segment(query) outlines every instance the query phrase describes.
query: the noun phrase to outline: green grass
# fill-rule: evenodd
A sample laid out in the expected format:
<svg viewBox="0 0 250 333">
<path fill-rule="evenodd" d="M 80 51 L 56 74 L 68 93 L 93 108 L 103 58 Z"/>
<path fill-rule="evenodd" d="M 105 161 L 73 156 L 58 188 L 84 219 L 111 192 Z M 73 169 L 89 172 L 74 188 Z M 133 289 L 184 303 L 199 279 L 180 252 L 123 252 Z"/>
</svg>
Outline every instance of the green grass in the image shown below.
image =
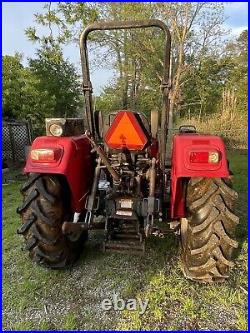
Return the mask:
<svg viewBox="0 0 250 333">
<path fill-rule="evenodd" d="M 166 239 L 150 238 L 147 245 L 147 254 L 143 257 L 115 254 L 105 254 L 101 253 L 102 234 L 98 232 L 93 232 L 81 258 L 71 270 L 55 271 L 47 270 L 35 265 L 29 260 L 26 251 L 21 250 L 23 243 L 21 237 L 16 234 L 16 230 L 20 224 L 19 217 L 16 213 L 16 208 L 21 201 L 19 190 L 21 182 L 12 183 L 3 187 L 3 330 L 71 330 L 75 329 L 90 330 L 112 329 L 177 330 L 247 330 L 247 316 L 246 312 L 247 302 L 247 156 L 238 152 L 229 154 L 231 168 L 235 174 L 234 179 L 235 188 L 239 193 L 239 200 L 236 209 L 241 221 L 236 233 L 240 245 L 235 254 L 236 265 L 232 270 L 229 280 L 223 284 L 211 285 L 202 285 L 186 280 L 182 275 L 179 264 L 179 258 L 178 239 L 172 234 Z M 149 300 L 149 305 L 144 315 L 140 315 L 138 311 L 106 312 L 101 309 L 101 301 L 105 298 L 110 298 L 114 292 L 118 293 L 125 299 L 138 297 Z"/>
</svg>

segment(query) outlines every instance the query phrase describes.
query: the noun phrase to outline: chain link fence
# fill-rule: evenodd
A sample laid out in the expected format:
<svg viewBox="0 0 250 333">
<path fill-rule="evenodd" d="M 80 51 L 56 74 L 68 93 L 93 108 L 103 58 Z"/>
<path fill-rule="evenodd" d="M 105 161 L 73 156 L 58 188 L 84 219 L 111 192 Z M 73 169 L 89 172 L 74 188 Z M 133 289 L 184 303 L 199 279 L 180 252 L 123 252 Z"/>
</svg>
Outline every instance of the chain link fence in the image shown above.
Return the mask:
<svg viewBox="0 0 250 333">
<path fill-rule="evenodd" d="M 2 126 L 2 160 L 11 163 L 15 164 L 16 163 L 25 161 L 26 149 L 31 143 L 31 129 L 29 123 L 25 121 L 17 121 L 9 122 L 3 121 Z"/>
</svg>

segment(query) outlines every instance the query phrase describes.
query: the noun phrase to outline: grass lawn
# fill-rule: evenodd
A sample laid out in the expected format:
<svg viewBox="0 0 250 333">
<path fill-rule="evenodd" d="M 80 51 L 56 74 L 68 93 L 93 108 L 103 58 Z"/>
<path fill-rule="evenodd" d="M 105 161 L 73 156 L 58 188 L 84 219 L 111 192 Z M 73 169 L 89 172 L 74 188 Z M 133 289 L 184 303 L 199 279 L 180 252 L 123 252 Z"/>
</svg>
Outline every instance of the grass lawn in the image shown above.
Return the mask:
<svg viewBox="0 0 250 333">
<path fill-rule="evenodd" d="M 29 260 L 26 252 L 21 249 L 23 242 L 21 237 L 16 234 L 16 230 L 20 224 L 19 217 L 16 213 L 16 208 L 22 200 L 18 190 L 22 182 L 17 182 L 3 186 L 3 305 L 3 330 L 71 330 L 75 329 L 88 330 L 109 329 L 142 330 L 247 330 L 247 173 L 247 156 L 239 153 L 230 153 L 230 165 L 235 175 L 234 180 L 235 189 L 239 192 L 239 199 L 237 207 L 237 213 L 240 217 L 240 224 L 237 230 L 237 238 L 239 242 L 239 247 L 235 254 L 236 265 L 232 270 L 229 280 L 223 284 L 203 285 L 186 280 L 181 273 L 179 262 L 178 240 L 174 234 L 165 239 L 153 238 L 148 241 L 147 248 L 147 254 L 143 257 L 118 254 L 105 254 L 101 253 L 102 236 L 100 232 L 92 232 L 81 258 L 73 268 L 63 271 L 51 271 L 35 265 Z M 102 311 L 100 302 L 105 298 L 111 298 L 114 292 L 118 293 L 125 299 L 138 297 L 149 300 L 149 305 L 144 315 L 140 315 L 138 311 Z"/>
</svg>

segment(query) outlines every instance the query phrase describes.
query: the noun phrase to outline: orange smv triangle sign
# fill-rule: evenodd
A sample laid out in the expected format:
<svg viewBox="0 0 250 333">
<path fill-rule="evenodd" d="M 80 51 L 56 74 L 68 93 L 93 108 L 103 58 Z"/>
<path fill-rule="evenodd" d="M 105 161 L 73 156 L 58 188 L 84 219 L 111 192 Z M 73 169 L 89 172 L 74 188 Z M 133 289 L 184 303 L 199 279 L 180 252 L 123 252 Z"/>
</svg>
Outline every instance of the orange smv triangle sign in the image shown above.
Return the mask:
<svg viewBox="0 0 250 333">
<path fill-rule="evenodd" d="M 116 149 L 120 149 L 125 148 L 132 150 L 142 150 L 147 142 L 147 139 L 134 114 L 134 113 L 127 111 L 120 111 L 116 116 L 111 126 L 107 132 L 105 136 L 105 140 L 107 144 L 110 148 Z"/>
</svg>

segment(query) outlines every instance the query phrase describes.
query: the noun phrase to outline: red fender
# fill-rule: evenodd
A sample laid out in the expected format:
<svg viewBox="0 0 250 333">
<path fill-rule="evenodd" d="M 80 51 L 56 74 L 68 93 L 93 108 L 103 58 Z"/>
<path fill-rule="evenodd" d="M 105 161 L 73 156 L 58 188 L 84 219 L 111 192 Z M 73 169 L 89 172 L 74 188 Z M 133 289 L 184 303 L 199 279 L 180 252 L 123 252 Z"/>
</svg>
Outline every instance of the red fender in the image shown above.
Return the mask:
<svg viewBox="0 0 250 333">
<path fill-rule="evenodd" d="M 94 170 L 93 159 L 91 155 L 91 147 L 87 138 L 83 135 L 79 136 L 73 137 L 60 137 L 46 136 L 38 137 L 32 142 L 31 150 L 36 149 L 46 149 L 51 148 L 55 149 L 57 148 L 62 152 L 60 157 L 57 162 L 49 163 L 51 162 L 43 162 L 33 161 L 29 153 L 24 170 L 25 173 L 59 174 L 64 175 L 69 185 L 71 192 L 71 203 L 72 211 L 77 212 L 81 212 L 84 208 L 87 195 L 91 188 Z"/>
<path fill-rule="evenodd" d="M 185 210 L 185 193 L 183 193 L 182 179 L 185 178 L 199 177 L 218 178 L 228 178 L 229 174 L 228 163 L 227 163 L 225 146 L 223 140 L 218 136 L 193 134 L 184 133 L 186 134 L 178 134 L 173 137 L 172 162 L 171 175 L 171 188 L 170 211 L 170 218 L 176 218 L 185 217 L 186 213 Z M 220 158 L 218 163 L 214 164 L 202 162 L 203 163 L 192 163 L 190 160 L 190 152 L 208 152 L 210 151 L 218 151 Z"/>
</svg>

